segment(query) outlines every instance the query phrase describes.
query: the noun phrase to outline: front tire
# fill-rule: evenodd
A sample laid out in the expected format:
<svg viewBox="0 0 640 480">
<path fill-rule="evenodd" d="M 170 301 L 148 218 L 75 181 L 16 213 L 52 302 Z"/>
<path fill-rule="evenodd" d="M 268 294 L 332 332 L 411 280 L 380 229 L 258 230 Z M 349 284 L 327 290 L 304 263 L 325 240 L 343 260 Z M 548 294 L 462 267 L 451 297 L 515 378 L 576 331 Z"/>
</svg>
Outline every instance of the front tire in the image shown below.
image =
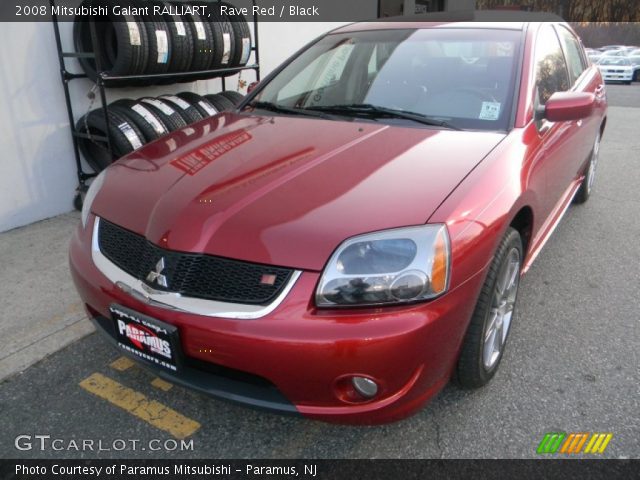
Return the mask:
<svg viewBox="0 0 640 480">
<path fill-rule="evenodd" d="M 469 325 L 456 369 L 456 382 L 464 388 L 478 388 L 487 384 L 496 373 L 503 355 L 514 314 L 523 257 L 522 241 L 518 231 L 510 227 L 501 241 L 490 267 Z"/>
</svg>

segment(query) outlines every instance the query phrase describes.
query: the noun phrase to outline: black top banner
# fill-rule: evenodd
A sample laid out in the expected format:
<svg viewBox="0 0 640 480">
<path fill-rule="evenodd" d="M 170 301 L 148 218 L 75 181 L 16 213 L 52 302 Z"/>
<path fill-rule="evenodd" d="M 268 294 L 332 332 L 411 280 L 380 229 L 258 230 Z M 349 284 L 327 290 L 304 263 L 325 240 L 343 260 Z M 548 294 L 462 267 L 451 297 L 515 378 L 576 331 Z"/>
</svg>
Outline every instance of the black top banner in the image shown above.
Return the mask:
<svg viewBox="0 0 640 480">
<path fill-rule="evenodd" d="M 356 480 L 360 479 L 375 480 L 484 479 L 488 480 L 519 479 L 606 479 L 610 480 L 637 478 L 640 461 L 636 460 L 313 460 L 173 460 L 4 460 L 0 460 L 0 479 L 76 480 L 93 479 L 113 480 L 120 479 L 180 480 L 187 479 L 281 479 Z"/>
<path fill-rule="evenodd" d="M 572 22 L 640 22 L 640 0 L 416 0 L 412 2 L 400 0 L 233 0 L 226 2 L 215 0 L 199 0 L 160 2 L 153 0 L 3 0 L 0 4 L 0 22 L 49 22 L 54 15 L 60 21 L 72 21 L 78 15 L 90 16 L 96 20 L 125 21 L 127 16 L 147 17 L 168 14 L 178 15 L 195 13 L 205 19 L 211 19 L 215 14 L 242 15 L 249 20 L 288 22 L 351 22 L 367 20 L 394 21 L 402 20 L 467 21 L 548 21 L 560 18 Z M 412 5 L 413 11 L 406 11 L 405 5 Z M 547 14 L 532 18 L 530 13 Z M 474 15 L 474 9 L 483 13 Z"/>
</svg>

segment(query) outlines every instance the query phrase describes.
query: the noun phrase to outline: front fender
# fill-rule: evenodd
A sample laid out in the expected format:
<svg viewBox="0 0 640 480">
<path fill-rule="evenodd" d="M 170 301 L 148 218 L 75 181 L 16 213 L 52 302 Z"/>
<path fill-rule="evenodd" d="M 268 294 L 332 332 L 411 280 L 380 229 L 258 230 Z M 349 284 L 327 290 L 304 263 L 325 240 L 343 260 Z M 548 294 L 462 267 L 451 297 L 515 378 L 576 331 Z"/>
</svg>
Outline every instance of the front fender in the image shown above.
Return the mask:
<svg viewBox="0 0 640 480">
<path fill-rule="evenodd" d="M 537 163 L 536 159 L 540 157 L 540 144 L 536 135 L 532 135 L 530 127 L 523 129 L 514 129 L 502 143 L 470 173 L 429 219 L 429 223 L 447 223 L 451 240 L 452 253 L 451 288 L 455 288 L 482 271 L 486 270 L 503 235 L 519 211 L 524 207 L 529 207 L 533 211 L 534 223 L 532 233 L 537 228 L 536 215 L 545 186 L 545 179 L 536 167 Z"/>
</svg>

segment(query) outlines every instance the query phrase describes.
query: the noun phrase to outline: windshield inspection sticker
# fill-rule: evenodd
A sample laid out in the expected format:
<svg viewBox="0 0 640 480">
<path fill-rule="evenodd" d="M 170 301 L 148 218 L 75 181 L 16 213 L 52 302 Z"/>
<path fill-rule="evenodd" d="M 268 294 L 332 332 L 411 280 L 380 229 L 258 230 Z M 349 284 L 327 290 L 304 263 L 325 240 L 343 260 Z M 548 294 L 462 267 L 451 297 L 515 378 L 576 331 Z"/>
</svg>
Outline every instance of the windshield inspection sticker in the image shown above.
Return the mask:
<svg viewBox="0 0 640 480">
<path fill-rule="evenodd" d="M 482 103 L 481 113 L 480 111 L 479 119 L 484 120 L 496 120 L 499 118 L 501 105 L 499 102 L 486 102 L 486 101 Z"/>
</svg>

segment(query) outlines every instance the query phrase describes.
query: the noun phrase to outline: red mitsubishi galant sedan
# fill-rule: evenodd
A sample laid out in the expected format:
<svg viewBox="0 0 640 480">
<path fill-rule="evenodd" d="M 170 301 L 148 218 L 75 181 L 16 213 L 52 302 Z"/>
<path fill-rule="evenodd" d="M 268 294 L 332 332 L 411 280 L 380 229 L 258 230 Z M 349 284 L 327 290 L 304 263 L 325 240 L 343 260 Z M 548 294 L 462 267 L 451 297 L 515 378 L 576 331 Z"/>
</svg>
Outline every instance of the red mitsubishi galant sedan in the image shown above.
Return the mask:
<svg viewBox="0 0 640 480">
<path fill-rule="evenodd" d="M 115 346 L 168 380 L 225 400 L 330 421 L 370 424 L 395 420 L 415 412 L 453 377 L 464 387 L 482 387 L 496 374 L 512 326 L 519 283 L 570 204 L 585 202 L 591 193 L 606 116 L 605 88 L 598 69 L 589 63 L 578 38 L 565 23 L 356 23 L 333 31 L 301 50 L 260 84 L 235 111 L 223 113 L 153 142 L 108 167 L 93 183 L 85 199 L 81 224 L 71 242 L 70 260 L 73 277 L 91 319 Z"/>
</svg>

